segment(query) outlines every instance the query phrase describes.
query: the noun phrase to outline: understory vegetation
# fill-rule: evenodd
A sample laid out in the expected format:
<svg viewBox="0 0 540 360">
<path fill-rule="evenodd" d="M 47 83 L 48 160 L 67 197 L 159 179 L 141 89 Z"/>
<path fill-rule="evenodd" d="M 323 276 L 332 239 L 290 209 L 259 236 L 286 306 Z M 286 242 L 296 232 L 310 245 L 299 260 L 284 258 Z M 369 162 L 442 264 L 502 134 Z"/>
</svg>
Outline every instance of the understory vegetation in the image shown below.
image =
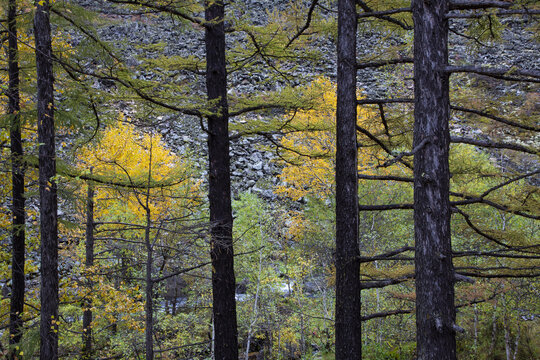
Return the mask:
<svg viewBox="0 0 540 360">
<path fill-rule="evenodd" d="M 214 5 L 203 1 L 57 1 L 2 0 L 0 7 L 1 40 L 0 87 L 0 358 L 33 359 L 40 357 L 42 296 L 40 192 L 57 190 L 58 314 L 48 331 L 57 335 L 59 359 L 150 359 L 199 359 L 217 359 L 213 288 L 220 271 L 219 254 L 230 252 L 234 267 L 238 354 L 240 359 L 336 359 L 336 155 L 336 122 L 338 105 L 335 54 L 337 35 L 336 1 L 232 2 L 226 6 L 225 20 L 205 19 L 205 10 Z M 540 106 L 538 70 L 521 71 L 510 58 L 508 70 L 502 74 L 492 72 L 454 71 L 449 84 L 449 194 L 451 214 L 451 255 L 455 278 L 455 333 L 457 358 L 465 360 L 540 360 L 540 203 L 538 162 Z M 361 325 L 362 359 L 411 360 L 417 357 L 415 261 L 415 152 L 424 145 L 413 142 L 414 110 L 412 31 L 411 0 L 357 1 L 359 35 L 355 157 L 358 177 L 358 247 L 360 251 Z M 448 15 L 451 28 L 450 59 L 457 66 L 481 59 L 518 32 L 530 49 L 538 49 L 538 3 L 515 0 L 513 7 Z M 32 19 L 45 3 L 51 14 L 54 84 L 53 103 L 56 175 L 43 184 L 39 177 L 44 139 L 38 137 L 38 85 Z M 218 118 L 228 123 L 232 186 L 232 224 L 212 217 L 217 205 L 209 197 L 216 174 L 208 150 L 216 140 L 210 125 Z M 209 68 L 202 38 L 224 23 L 227 98 L 207 94 Z M 3 17 L 14 7 L 17 21 L 18 109 L 12 107 L 13 96 L 9 35 L 13 21 Z M 14 268 L 23 269 L 23 311 L 14 311 Z M 15 223 L 16 173 L 23 177 L 23 223 Z M 16 234 L 23 234 L 23 258 L 20 264 L 14 254 Z M 232 232 L 232 249 L 227 246 L 227 236 L 214 230 L 221 225 Z M 13 152 L 17 129 L 23 153 Z M 538 65 L 538 53 L 532 54 L 532 63 Z M 129 37 L 142 36 L 139 43 Z"/>
</svg>

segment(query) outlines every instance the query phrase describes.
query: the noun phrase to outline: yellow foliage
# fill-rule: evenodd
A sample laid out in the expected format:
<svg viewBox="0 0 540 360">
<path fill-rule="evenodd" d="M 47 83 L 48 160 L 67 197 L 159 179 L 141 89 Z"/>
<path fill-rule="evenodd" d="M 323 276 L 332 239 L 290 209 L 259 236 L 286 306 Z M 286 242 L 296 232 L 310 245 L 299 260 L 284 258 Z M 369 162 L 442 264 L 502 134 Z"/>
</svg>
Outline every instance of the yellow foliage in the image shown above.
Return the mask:
<svg viewBox="0 0 540 360">
<path fill-rule="evenodd" d="M 335 84 L 325 78 L 318 78 L 311 86 L 310 91 L 320 91 L 319 99 L 312 110 L 306 110 L 293 114 L 287 114 L 289 126 L 293 130 L 281 139 L 281 145 L 285 150 L 282 156 L 287 163 L 280 176 L 283 185 L 278 186 L 276 190 L 278 194 L 289 197 L 296 200 L 310 194 L 322 198 L 329 198 L 333 193 L 336 143 L 335 136 L 336 112 L 337 101 Z M 358 151 L 358 170 L 370 174 L 374 174 L 377 165 L 381 162 L 379 150 L 368 147 L 361 147 Z M 358 117 L 357 124 L 375 134 L 382 131 L 382 127 L 374 112 L 365 107 L 358 107 L 357 113 Z M 367 139 L 359 139 L 359 143 L 365 143 Z M 381 174 L 381 169 L 376 171 Z M 358 97 L 362 97 L 359 92 Z"/>
<path fill-rule="evenodd" d="M 145 215 L 145 209 L 147 205 L 154 221 L 157 216 L 162 216 L 181 199 L 184 205 L 188 205 L 198 201 L 197 196 L 200 184 L 191 181 L 189 164 L 180 162 L 178 157 L 166 147 L 159 135 L 138 132 L 133 125 L 123 121 L 123 114 L 118 123 L 106 129 L 100 142 L 96 145 L 82 149 L 78 155 L 81 166 L 91 170 L 93 175 L 101 177 L 112 183 L 119 183 L 139 188 L 126 191 L 118 187 L 100 188 L 96 196 L 97 212 L 98 217 L 109 215 L 111 212 L 119 210 L 140 219 Z"/>
</svg>

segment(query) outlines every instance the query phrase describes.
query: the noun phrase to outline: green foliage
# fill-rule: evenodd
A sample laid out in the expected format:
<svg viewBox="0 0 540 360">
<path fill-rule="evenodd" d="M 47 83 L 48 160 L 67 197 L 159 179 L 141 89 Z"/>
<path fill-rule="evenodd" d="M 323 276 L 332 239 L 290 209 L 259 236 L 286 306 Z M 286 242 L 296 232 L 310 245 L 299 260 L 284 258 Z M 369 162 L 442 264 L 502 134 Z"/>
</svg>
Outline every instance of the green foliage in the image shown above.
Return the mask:
<svg viewBox="0 0 540 360">
<path fill-rule="evenodd" d="M 363 359 L 372 360 L 406 360 L 413 359 L 415 355 L 416 345 L 415 343 L 402 343 L 391 340 L 383 343 L 370 343 L 364 346 L 362 350 Z"/>
</svg>

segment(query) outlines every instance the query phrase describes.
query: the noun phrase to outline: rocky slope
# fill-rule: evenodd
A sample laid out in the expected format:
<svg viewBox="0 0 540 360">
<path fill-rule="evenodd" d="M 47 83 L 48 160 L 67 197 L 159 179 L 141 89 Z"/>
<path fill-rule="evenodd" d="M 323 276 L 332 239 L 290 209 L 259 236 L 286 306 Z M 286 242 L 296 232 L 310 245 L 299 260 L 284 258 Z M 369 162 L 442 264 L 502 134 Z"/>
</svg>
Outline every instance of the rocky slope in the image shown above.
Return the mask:
<svg viewBox="0 0 540 360">
<path fill-rule="evenodd" d="M 192 55 L 202 59 L 204 55 L 203 32 L 189 24 L 182 23 L 168 16 L 159 16 L 152 14 L 143 14 L 115 6 L 104 0 L 75 0 L 81 6 L 99 12 L 101 17 L 108 20 L 106 24 L 99 27 L 97 31 L 103 40 L 120 46 L 127 65 L 137 67 L 145 53 L 138 45 L 165 44 L 161 55 L 170 56 Z M 450 62 L 454 64 L 464 64 L 488 66 L 515 66 L 526 69 L 540 69 L 540 45 L 532 40 L 535 34 L 522 30 L 529 20 L 506 18 L 501 21 L 506 28 L 502 34 L 503 40 L 476 47 L 471 46 L 472 41 L 461 35 L 465 32 L 466 20 L 452 20 L 451 25 L 453 31 L 450 37 Z M 277 181 L 278 167 L 274 161 L 275 154 L 262 150 L 260 145 L 269 145 L 265 139 L 257 136 L 234 139 L 231 144 L 233 187 L 235 192 L 251 189 L 269 198 L 274 198 L 271 188 Z M 159 123 L 159 131 L 174 150 L 181 154 L 187 151 L 200 155 L 197 163 L 204 176 L 206 167 L 206 134 L 200 130 L 199 120 L 176 114 L 169 114 L 153 120 Z M 320 75 L 335 78 L 335 43 L 330 39 L 317 42 L 317 49 L 323 54 L 324 62 L 300 64 L 291 75 L 309 77 Z M 359 58 L 368 57 L 376 51 L 380 54 L 380 39 L 387 36 L 386 46 L 404 45 L 410 40 L 374 29 L 368 25 L 361 28 L 358 44 Z M 278 82 L 271 84 L 261 82 L 268 73 L 268 69 L 262 67 L 258 73 L 234 72 L 228 78 L 232 91 L 251 94 L 263 90 L 273 90 L 282 85 Z M 384 69 L 376 70 L 360 70 L 359 75 L 359 87 L 363 88 L 368 97 L 379 97 L 387 95 L 387 76 Z M 269 13 L 275 9 L 282 10 L 286 8 L 288 1 L 244 0 L 245 10 L 252 16 L 254 24 L 265 24 Z M 194 86 L 195 91 L 204 93 L 204 81 L 201 76 L 183 72 L 184 80 Z M 135 71 L 136 78 L 155 81 L 158 76 L 149 69 Z M 494 96 L 503 96 L 510 88 L 503 82 L 496 82 L 492 89 Z M 483 137 L 477 130 L 457 124 L 453 130 L 460 133 L 465 132 L 473 136 Z M 244 41 L 233 34 L 229 36 L 230 45 L 236 41 Z M 406 57 L 411 50 L 404 50 L 400 54 Z M 405 85 L 412 89 L 412 80 Z M 107 86 L 97 82 L 96 86 Z"/>
</svg>

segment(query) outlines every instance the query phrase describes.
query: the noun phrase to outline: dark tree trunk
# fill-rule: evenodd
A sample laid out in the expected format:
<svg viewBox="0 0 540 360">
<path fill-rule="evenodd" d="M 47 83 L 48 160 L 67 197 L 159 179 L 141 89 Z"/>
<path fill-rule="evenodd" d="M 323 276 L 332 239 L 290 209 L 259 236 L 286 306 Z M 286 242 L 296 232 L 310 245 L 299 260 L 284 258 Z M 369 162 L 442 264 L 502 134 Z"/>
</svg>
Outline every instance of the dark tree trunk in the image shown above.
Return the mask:
<svg viewBox="0 0 540 360">
<path fill-rule="evenodd" d="M 24 304 L 25 280 L 24 270 L 25 260 L 25 218 L 24 175 L 23 150 L 22 146 L 20 116 L 19 75 L 16 11 L 17 5 L 15 0 L 10 0 L 8 6 L 8 65 L 9 81 L 7 93 L 8 99 L 8 113 L 10 120 L 11 159 L 12 175 L 12 287 L 10 309 L 10 345 L 16 345 L 22 340 L 22 316 Z"/>
<path fill-rule="evenodd" d="M 93 290 L 93 283 L 91 277 L 92 276 L 89 272 L 88 285 L 89 296 L 84 299 L 83 306 L 84 310 L 83 315 L 83 329 L 82 340 L 83 344 L 82 355 L 82 359 L 87 360 L 92 359 L 93 355 L 92 342 L 92 322 L 93 314 L 91 309 L 92 305 L 91 294 Z M 94 193 L 93 184 L 88 183 L 87 200 L 86 223 L 86 237 L 85 250 L 86 254 L 85 265 L 88 271 L 94 264 Z"/>
<path fill-rule="evenodd" d="M 414 157 L 414 201 L 416 304 L 417 352 L 419 360 L 439 360 L 456 358 L 454 294 L 454 276 L 451 247 L 449 188 L 449 96 L 448 75 L 442 70 L 447 64 L 448 51 L 447 47 L 448 23 L 444 16 L 448 10 L 448 1 L 434 1 L 414 0 L 412 4 L 414 27 L 414 56 L 415 108 L 414 143 L 415 147 L 425 141 L 425 145 L 418 149 Z"/>
<path fill-rule="evenodd" d="M 145 243 L 147 253 L 146 266 L 145 293 L 146 297 L 145 308 L 145 346 L 146 360 L 154 360 L 153 339 L 153 332 L 154 334 L 153 325 L 153 287 L 154 283 L 152 278 L 153 260 L 153 248 L 150 237 L 151 217 L 148 200 L 150 195 L 148 189 L 147 200 L 145 209 L 146 213 Z M 148 184 L 150 187 L 150 180 Z"/>
<path fill-rule="evenodd" d="M 214 103 L 212 115 L 208 116 L 209 181 L 209 195 L 211 230 L 211 256 L 212 266 L 213 312 L 215 335 L 215 360 L 238 360 L 237 326 L 235 296 L 235 283 L 232 232 L 233 221 L 232 216 L 230 178 L 227 90 L 227 80 L 225 50 L 224 9 L 223 0 L 216 1 L 206 1 L 205 16 L 206 20 L 205 31 L 205 40 L 207 65 L 206 82 L 208 99 Z"/>
<path fill-rule="evenodd" d="M 40 358 L 44 360 L 56 360 L 58 356 L 58 248 L 57 221 L 57 186 L 54 178 L 56 174 L 53 84 L 53 69 L 49 5 L 49 0 L 38 2 L 34 19 L 34 26 L 37 72 L 37 104 L 38 126 L 39 156 L 40 227 L 41 241 L 41 289 Z"/>
<path fill-rule="evenodd" d="M 361 354 L 360 254 L 358 240 L 358 200 L 356 123 L 357 115 L 356 92 L 356 34 L 357 28 L 355 0 L 339 0 L 338 5 L 338 30 L 337 97 L 337 114 L 336 133 L 337 139 L 336 158 L 336 310 L 335 326 L 336 330 L 336 360 L 342 360 L 361 359 Z"/>
</svg>

